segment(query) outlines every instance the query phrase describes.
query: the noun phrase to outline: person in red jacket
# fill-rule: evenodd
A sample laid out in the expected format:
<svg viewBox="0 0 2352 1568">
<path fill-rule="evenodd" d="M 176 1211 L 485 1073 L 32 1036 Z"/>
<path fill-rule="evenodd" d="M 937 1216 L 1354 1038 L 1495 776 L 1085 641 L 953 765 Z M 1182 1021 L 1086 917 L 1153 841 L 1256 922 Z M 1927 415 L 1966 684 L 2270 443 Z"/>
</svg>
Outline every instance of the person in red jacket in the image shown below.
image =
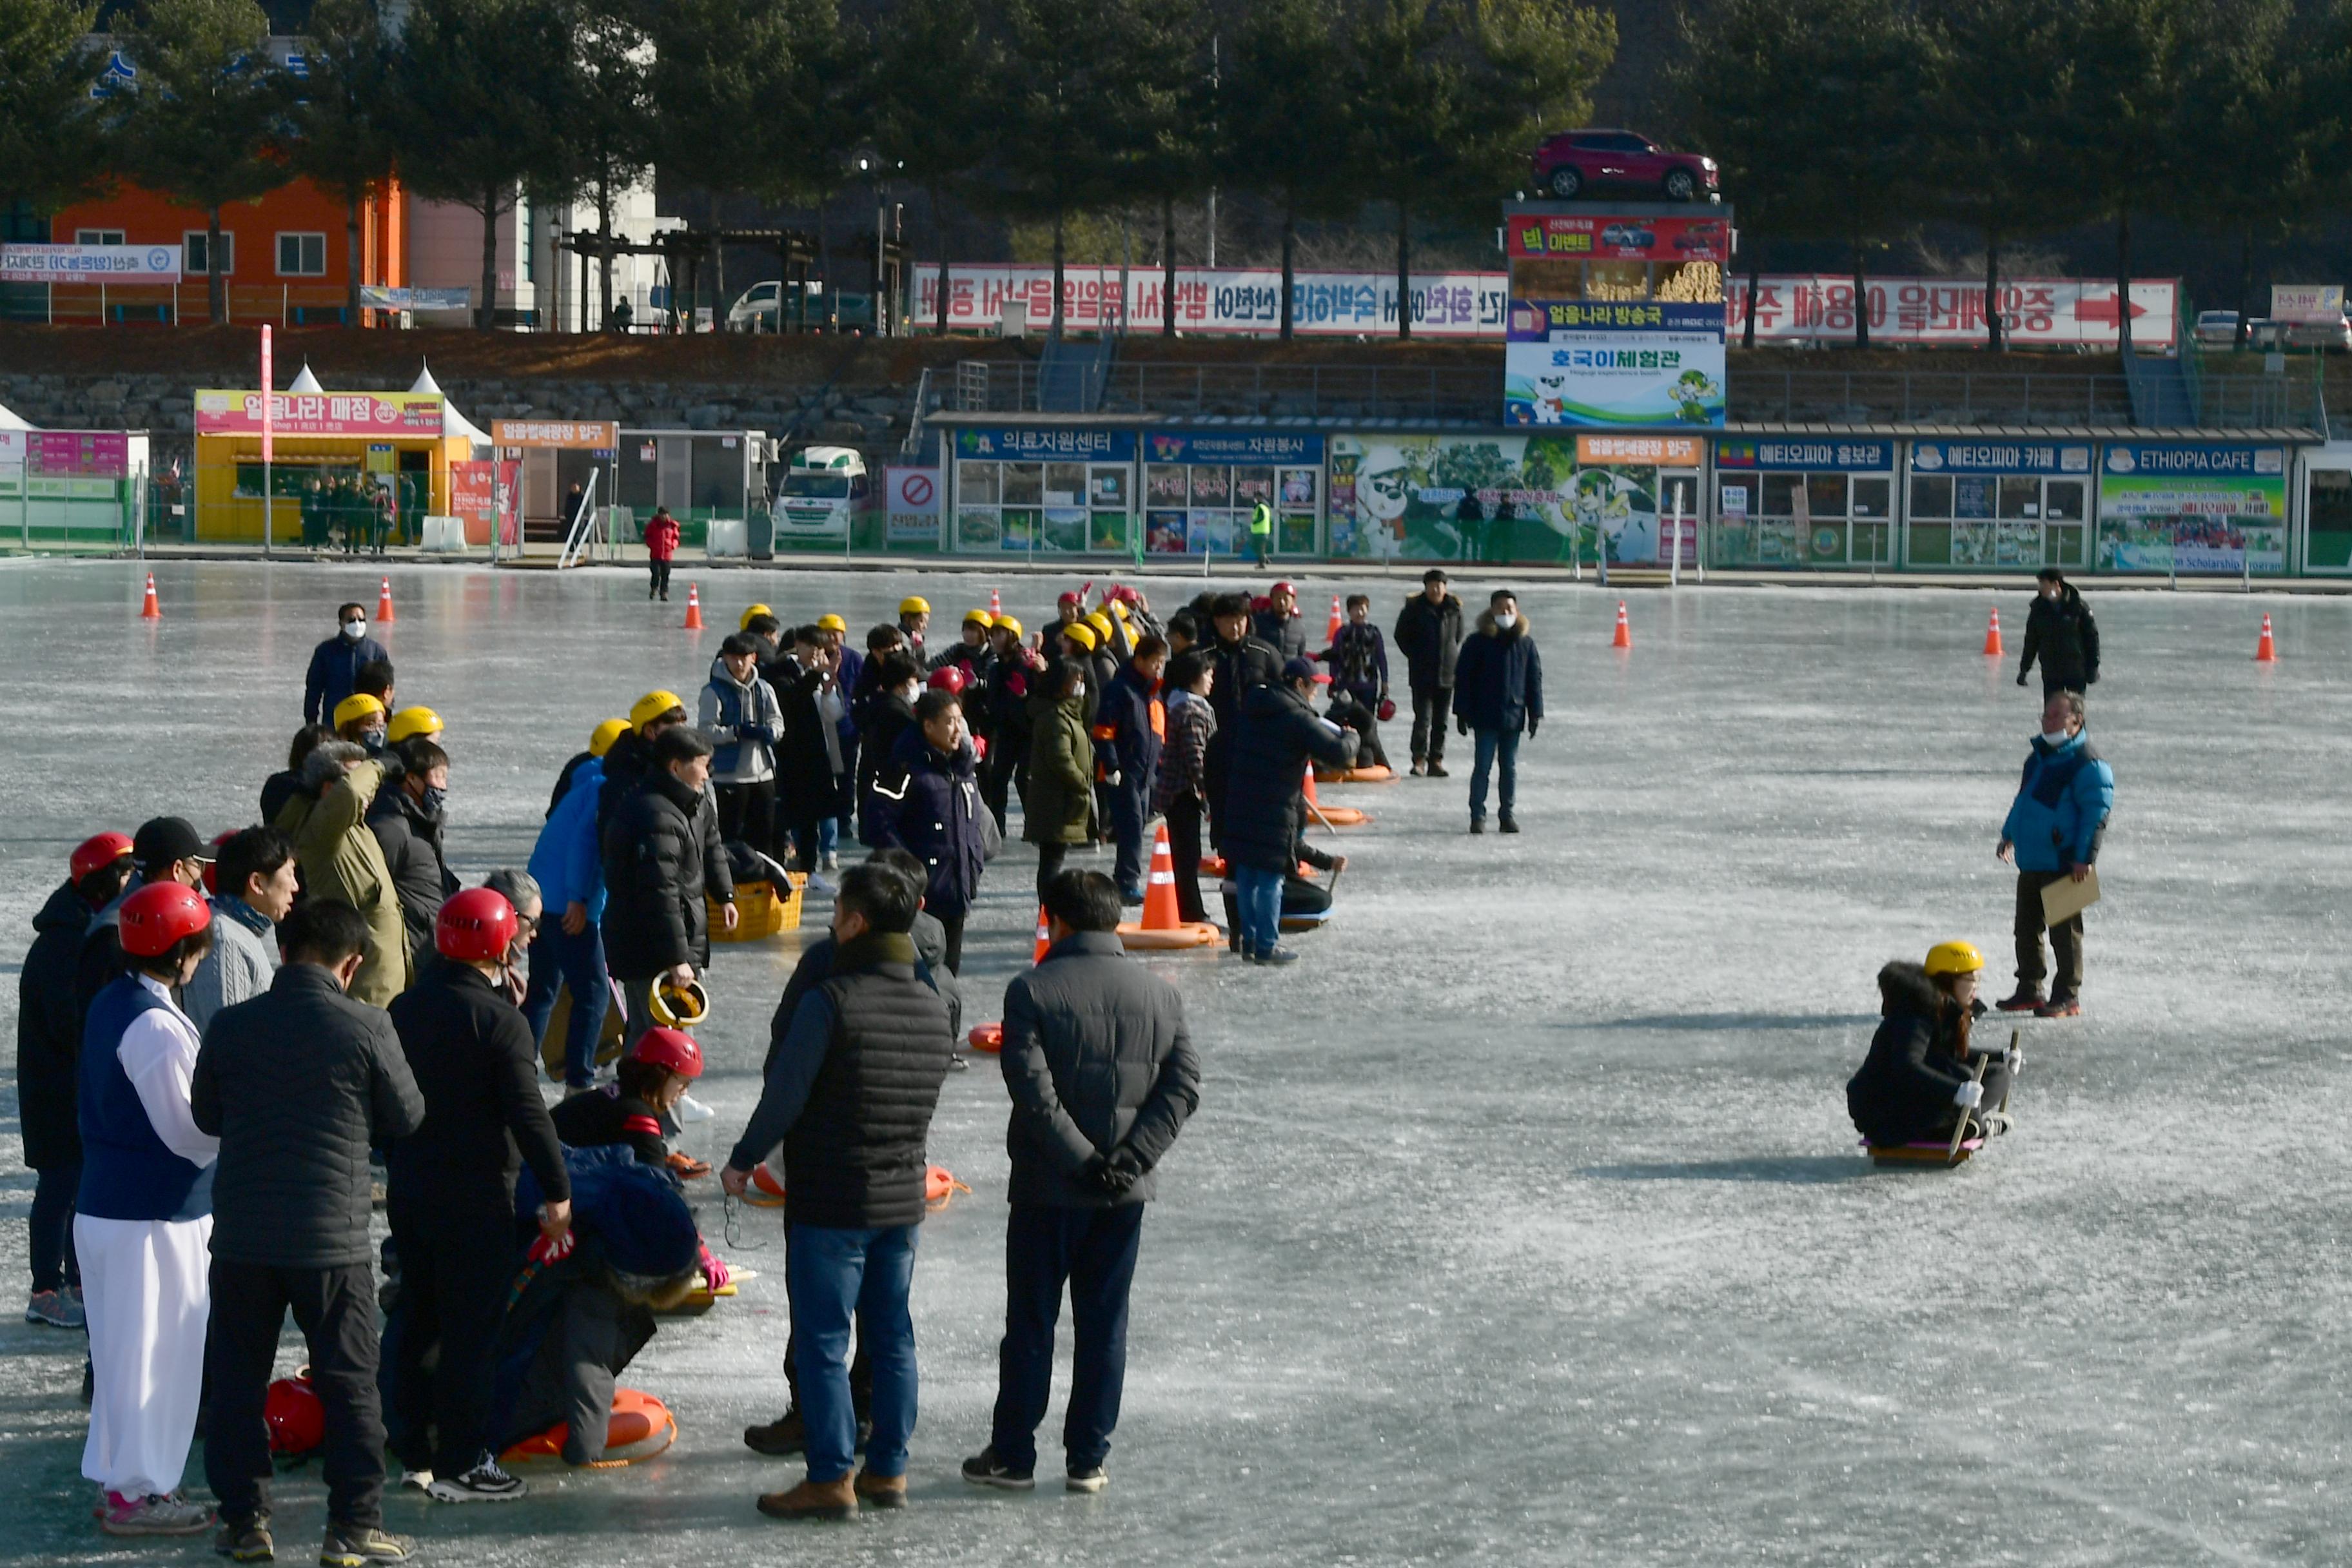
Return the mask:
<svg viewBox="0 0 2352 1568">
<path fill-rule="evenodd" d="M 680 525 L 666 508 L 657 507 L 645 526 L 644 540 L 648 552 L 650 574 L 648 600 L 657 596 L 666 603 L 667 599 L 672 561 L 680 540 Z"/>
</svg>

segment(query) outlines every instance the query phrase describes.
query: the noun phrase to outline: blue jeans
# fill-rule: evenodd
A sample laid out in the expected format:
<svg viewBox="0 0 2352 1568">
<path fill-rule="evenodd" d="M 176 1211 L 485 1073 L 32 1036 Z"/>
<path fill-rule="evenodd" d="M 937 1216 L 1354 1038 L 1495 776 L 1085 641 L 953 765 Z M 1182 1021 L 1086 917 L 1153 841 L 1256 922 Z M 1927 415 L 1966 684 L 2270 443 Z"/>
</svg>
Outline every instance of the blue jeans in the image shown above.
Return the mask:
<svg viewBox="0 0 2352 1568">
<path fill-rule="evenodd" d="M 1116 848 L 1114 880 L 1121 894 L 1142 890 L 1150 849 L 1146 840 L 1146 826 L 1150 816 L 1148 795 L 1150 777 L 1130 773 L 1118 784 L 1110 786 L 1111 816 Z"/>
<path fill-rule="evenodd" d="M 841 819 L 837 816 L 826 816 L 818 821 L 818 847 L 820 855 L 831 855 L 836 853 L 841 831 Z"/>
<path fill-rule="evenodd" d="M 569 1087 L 585 1087 L 593 1082 L 596 1047 L 610 998 L 599 924 L 593 919 L 577 937 L 563 932 L 558 913 L 551 910 L 529 948 L 530 979 L 522 1010 L 536 1042 L 542 1044 L 560 986 L 568 987 L 572 994 L 564 1051 L 564 1079 Z"/>
<path fill-rule="evenodd" d="M 797 1363 L 798 1390 L 806 1427 L 807 1478 L 817 1482 L 835 1482 L 850 1473 L 856 1438 L 849 1371 L 853 1323 L 873 1367 L 872 1430 L 866 1450 L 866 1469 L 883 1478 L 903 1476 L 918 1406 L 917 1359 L 908 1302 L 919 1227 L 837 1228 L 792 1225 L 785 1265 Z"/>
<path fill-rule="evenodd" d="M 1009 1211 L 1006 1247 L 1007 1297 L 1006 1327 L 1000 1352 L 1000 1384 L 990 1440 L 999 1460 L 1013 1470 L 1034 1469 L 1036 1428 L 1049 1409 L 1057 1316 L 1065 1284 L 1069 1291 L 1075 1338 L 1072 1383 L 1064 1430 L 1067 1468 L 1074 1472 L 1099 1466 L 1107 1456 L 1121 1404 L 1130 1288 L 1137 1261 L 1144 1204 L 1135 1203 L 1106 1209 L 1073 1209 L 1014 1204 Z"/>
<path fill-rule="evenodd" d="M 1243 955 L 1265 952 L 1276 945 L 1279 940 L 1283 874 L 1245 866 L 1234 867 Z"/>
<path fill-rule="evenodd" d="M 1472 821 L 1484 821 L 1490 771 L 1499 760 L 1497 792 L 1500 815 L 1507 818 L 1513 815 L 1516 791 L 1516 758 L 1521 738 L 1520 731 L 1480 728 L 1474 731 L 1475 757 L 1468 805 Z"/>
<path fill-rule="evenodd" d="M 79 1158 L 69 1164 L 54 1164 L 38 1171 L 31 1206 L 29 1258 L 33 1291 L 38 1293 L 80 1283 L 72 1237 L 72 1224 L 82 1165 Z"/>
</svg>

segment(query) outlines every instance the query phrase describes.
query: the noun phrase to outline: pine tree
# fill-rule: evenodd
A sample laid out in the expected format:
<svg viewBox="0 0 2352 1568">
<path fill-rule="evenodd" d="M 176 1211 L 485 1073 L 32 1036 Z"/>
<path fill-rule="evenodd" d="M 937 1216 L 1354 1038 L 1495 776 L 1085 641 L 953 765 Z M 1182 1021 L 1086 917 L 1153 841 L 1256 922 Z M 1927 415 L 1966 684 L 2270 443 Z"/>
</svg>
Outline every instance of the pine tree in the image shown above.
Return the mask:
<svg viewBox="0 0 2352 1568">
<path fill-rule="evenodd" d="M 95 9 L 51 0 L 0 0 L 0 208 L 18 202 L 45 216 L 87 193 L 101 180 L 110 151 L 90 90 L 98 65 L 84 41 L 94 26 Z"/>
<path fill-rule="evenodd" d="M 940 253 L 935 330 L 947 331 L 950 254 L 944 218 L 949 196 L 967 195 L 967 183 L 995 148 L 996 128 L 988 87 L 1000 68 L 994 40 L 983 35 L 975 0 L 901 0 L 882 31 L 874 109 L 876 140 L 886 155 L 929 195 Z"/>
<path fill-rule="evenodd" d="M 341 201 L 345 208 L 347 268 L 346 310 L 350 322 L 358 323 L 362 271 L 360 208 L 371 190 L 390 178 L 396 143 L 390 120 L 393 62 L 396 48 L 373 0 L 317 0 L 302 46 L 307 68 L 292 114 L 293 138 L 288 149 L 294 170 Z"/>
</svg>

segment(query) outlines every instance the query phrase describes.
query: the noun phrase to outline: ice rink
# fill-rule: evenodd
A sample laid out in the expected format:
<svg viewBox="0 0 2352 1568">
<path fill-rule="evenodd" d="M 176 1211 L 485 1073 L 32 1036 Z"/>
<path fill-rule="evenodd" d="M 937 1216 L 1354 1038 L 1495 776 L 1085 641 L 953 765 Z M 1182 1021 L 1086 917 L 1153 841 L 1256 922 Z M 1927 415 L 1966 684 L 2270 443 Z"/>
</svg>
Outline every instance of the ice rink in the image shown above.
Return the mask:
<svg viewBox="0 0 2352 1568">
<path fill-rule="evenodd" d="M 458 1510 L 395 1496 L 387 1523 L 423 1537 L 425 1563 L 633 1567 L 759 1562 L 920 1564 L 2343 1563 L 2352 1518 L 2346 1452 L 2352 1028 L 2346 1026 L 2352 600 L 2097 591 L 2106 658 L 2089 728 L 2118 778 L 2081 1021 L 2027 1024 L 2016 1132 L 1954 1174 L 1877 1174 L 1856 1152 L 1842 1094 L 1875 1022 L 1877 966 L 1959 935 L 1987 950 L 1990 995 L 2007 992 L 2013 878 L 1991 853 L 2040 701 L 2012 683 L 2027 596 L 1922 589 L 1727 589 L 1631 594 L 1633 651 L 1607 647 L 1617 599 L 1585 585 L 1528 591 L 1550 716 L 1522 754 L 1519 838 L 1465 835 L 1468 742 L 1449 741 L 1454 779 L 1330 792 L 1379 819 L 1345 834 L 1338 916 L 1286 972 L 1205 956 L 1157 961 L 1181 989 L 1206 1065 L 1202 1107 L 1165 1165 L 1136 1284 L 1126 1408 L 1099 1498 L 1058 1489 L 1059 1378 L 1034 1496 L 979 1493 L 955 1469 L 986 1440 L 1002 1310 L 1005 1092 L 988 1059 L 945 1086 L 931 1152 L 974 1189 L 925 1225 L 914 1296 L 924 1384 L 908 1510 L 838 1526 L 776 1525 L 751 1507 L 802 1469 L 745 1450 L 739 1430 L 782 1409 L 782 1285 L 774 1222 L 727 1247 L 713 1190 L 698 1197 L 713 1244 L 763 1276 L 703 1320 L 671 1321 L 624 1379 L 673 1405 L 684 1436 L 667 1457 L 622 1472 L 537 1474 L 520 1506 Z M 165 618 L 142 624 L 132 563 L 0 564 L 0 953 L 12 975 L 72 843 L 170 811 L 210 833 L 247 823 L 299 720 L 302 670 L 341 599 L 376 600 L 376 571 L 179 562 L 156 568 Z M 651 606 L 635 573 L 529 574 L 396 570 L 398 694 L 448 722 L 452 863 L 468 879 L 527 857 L 558 765 L 648 686 L 697 691 L 723 632 L 755 597 L 798 621 L 833 608 L 861 629 L 920 591 L 950 623 L 993 585 L 1034 628 L 1061 581 L 735 571 L 702 577 L 711 631 L 679 631 L 685 595 Z M 18 1322 L 31 1178 L 18 1158 L 13 1079 L 0 1100 L 0 1563 L 209 1563 L 205 1541 L 117 1545 L 96 1533 L 80 1479 L 79 1338 Z M 686 1146 L 715 1162 L 751 1110 L 768 1016 L 795 950 L 720 948 L 703 1098 L 720 1111 Z M 1015 842 L 991 870 L 964 975 L 980 1021 L 1030 951 L 1033 852 Z M 309 1562 L 324 1506 L 315 1466 L 280 1480 L 279 1560 Z M 1369 585 L 1385 629 L 1411 583 L 1306 584 L 1314 633 L 1335 591 Z M 2009 659 L 1978 654 L 1992 604 L 2008 625 Z M 2263 613 L 2274 616 L 2283 662 L 2252 662 Z M 1199 584 L 1148 584 L 1162 612 Z"/>
</svg>

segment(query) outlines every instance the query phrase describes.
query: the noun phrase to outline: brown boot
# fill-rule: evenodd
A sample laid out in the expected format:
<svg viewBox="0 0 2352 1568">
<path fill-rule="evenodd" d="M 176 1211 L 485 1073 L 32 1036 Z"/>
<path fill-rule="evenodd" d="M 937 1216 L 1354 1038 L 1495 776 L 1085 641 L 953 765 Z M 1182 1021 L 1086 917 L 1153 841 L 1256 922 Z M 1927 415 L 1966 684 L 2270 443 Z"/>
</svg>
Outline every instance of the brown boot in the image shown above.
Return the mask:
<svg viewBox="0 0 2352 1568">
<path fill-rule="evenodd" d="M 880 1476 L 865 1469 L 856 1476 L 854 1488 L 856 1496 L 864 1506 L 878 1509 L 895 1509 L 906 1507 L 908 1499 L 908 1483 L 904 1474 L 894 1477 Z"/>
<path fill-rule="evenodd" d="M 792 1520 L 812 1519 L 844 1520 L 854 1517 L 858 1509 L 851 1478 L 845 1476 L 835 1481 L 822 1482 L 808 1479 L 788 1491 L 761 1495 L 756 1505 L 761 1512 L 774 1518 Z"/>
</svg>

